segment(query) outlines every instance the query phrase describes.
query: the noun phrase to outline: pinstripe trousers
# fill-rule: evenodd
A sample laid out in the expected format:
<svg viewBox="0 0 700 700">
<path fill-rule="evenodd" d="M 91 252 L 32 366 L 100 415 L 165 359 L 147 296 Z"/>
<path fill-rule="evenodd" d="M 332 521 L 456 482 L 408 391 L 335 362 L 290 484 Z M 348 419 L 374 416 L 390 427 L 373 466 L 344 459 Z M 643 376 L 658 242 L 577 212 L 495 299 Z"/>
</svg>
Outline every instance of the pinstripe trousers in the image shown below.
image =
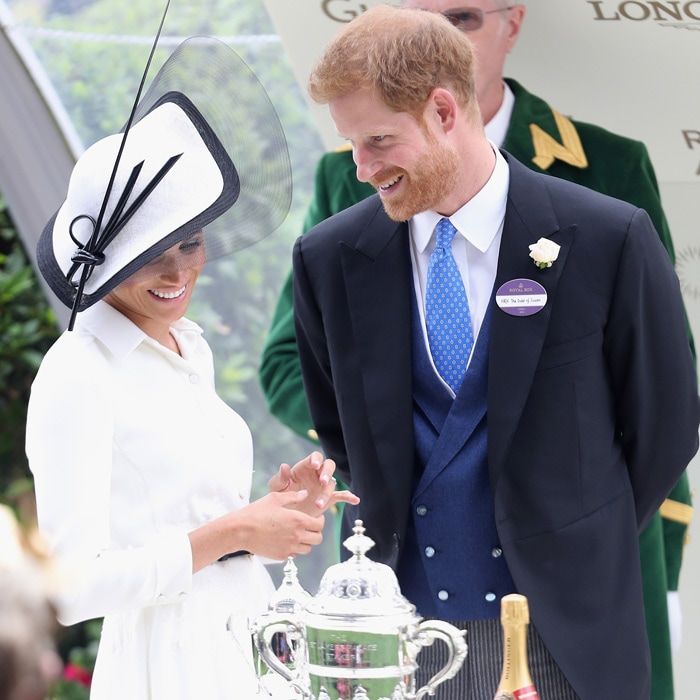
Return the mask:
<svg viewBox="0 0 700 700">
<path fill-rule="evenodd" d="M 468 651 L 466 659 L 459 673 L 452 679 L 439 686 L 435 696 L 435 700 L 493 700 L 500 678 L 503 658 L 502 633 L 499 619 L 468 622 L 450 622 L 456 627 L 467 630 L 466 640 Z M 528 657 L 531 674 L 541 700 L 580 700 L 549 653 L 532 624 L 528 628 Z M 417 659 L 419 667 L 416 673 L 416 689 L 422 687 L 445 665 L 447 658 L 446 645 L 436 642 L 421 651 Z"/>
</svg>

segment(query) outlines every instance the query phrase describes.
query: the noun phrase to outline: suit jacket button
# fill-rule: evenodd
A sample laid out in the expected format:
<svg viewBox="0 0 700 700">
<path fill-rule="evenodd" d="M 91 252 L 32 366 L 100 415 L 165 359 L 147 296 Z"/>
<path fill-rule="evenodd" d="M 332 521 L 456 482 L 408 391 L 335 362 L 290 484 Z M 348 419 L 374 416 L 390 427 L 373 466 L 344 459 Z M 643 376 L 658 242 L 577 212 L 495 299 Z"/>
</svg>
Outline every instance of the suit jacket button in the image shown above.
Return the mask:
<svg viewBox="0 0 700 700">
<path fill-rule="evenodd" d="M 484 597 L 487 602 L 493 602 L 496 600 L 496 596 L 493 592 L 488 592 Z"/>
<path fill-rule="evenodd" d="M 417 515 L 421 516 L 425 516 L 428 512 L 428 508 L 424 505 L 421 505 L 417 506 L 416 511 Z"/>
<path fill-rule="evenodd" d="M 435 554 L 436 553 L 434 548 L 430 546 L 427 546 L 424 551 L 427 558 L 432 558 Z"/>
<path fill-rule="evenodd" d="M 449 598 L 449 593 L 445 590 L 444 589 L 439 591 L 437 595 L 438 595 L 439 600 L 443 601 L 447 601 Z"/>
<path fill-rule="evenodd" d="M 498 558 L 502 556 L 502 549 L 498 547 L 494 547 L 491 552 L 492 557 L 494 558 Z"/>
</svg>

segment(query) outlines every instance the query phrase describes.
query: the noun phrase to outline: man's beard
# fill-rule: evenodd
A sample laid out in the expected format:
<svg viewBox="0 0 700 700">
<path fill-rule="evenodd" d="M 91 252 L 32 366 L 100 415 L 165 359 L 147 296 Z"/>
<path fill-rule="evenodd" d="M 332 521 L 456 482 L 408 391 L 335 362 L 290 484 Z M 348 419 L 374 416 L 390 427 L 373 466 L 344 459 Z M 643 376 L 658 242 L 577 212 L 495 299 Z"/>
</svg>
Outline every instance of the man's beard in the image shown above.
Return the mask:
<svg viewBox="0 0 700 700">
<path fill-rule="evenodd" d="M 416 214 L 428 210 L 434 210 L 437 206 L 456 186 L 457 181 L 458 159 L 456 153 L 449 146 L 440 144 L 432 140 L 430 147 L 421 158 L 417 166 L 411 172 L 398 168 L 387 169 L 371 180 L 371 184 L 378 190 L 380 185 L 402 174 L 401 193 L 382 200 L 386 213 L 392 220 L 400 222 L 408 220 Z"/>
</svg>

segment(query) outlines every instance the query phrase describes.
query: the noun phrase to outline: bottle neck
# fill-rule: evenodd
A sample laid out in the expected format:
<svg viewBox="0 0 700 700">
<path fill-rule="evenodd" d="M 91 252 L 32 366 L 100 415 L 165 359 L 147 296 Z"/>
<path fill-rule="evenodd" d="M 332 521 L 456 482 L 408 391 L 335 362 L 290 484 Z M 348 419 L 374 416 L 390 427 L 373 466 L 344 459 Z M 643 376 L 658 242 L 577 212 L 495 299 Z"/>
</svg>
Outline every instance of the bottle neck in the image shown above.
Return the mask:
<svg viewBox="0 0 700 700">
<path fill-rule="evenodd" d="M 502 674 L 496 698 L 501 693 L 507 693 L 514 694 L 513 697 L 518 700 L 522 697 L 528 700 L 538 700 L 538 696 L 533 684 L 528 665 L 527 650 L 527 624 L 503 624 L 503 665 Z M 517 694 L 520 691 L 526 692 L 528 690 L 532 691 L 523 695 Z"/>
</svg>

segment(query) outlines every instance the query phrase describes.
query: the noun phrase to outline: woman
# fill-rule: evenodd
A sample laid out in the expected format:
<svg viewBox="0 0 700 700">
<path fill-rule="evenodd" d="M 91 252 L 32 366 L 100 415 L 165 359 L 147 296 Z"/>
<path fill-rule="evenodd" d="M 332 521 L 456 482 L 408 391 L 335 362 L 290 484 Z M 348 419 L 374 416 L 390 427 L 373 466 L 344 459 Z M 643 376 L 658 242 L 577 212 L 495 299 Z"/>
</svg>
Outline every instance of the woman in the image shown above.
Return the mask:
<svg viewBox="0 0 700 700">
<path fill-rule="evenodd" d="M 275 559 L 306 553 L 321 541 L 324 509 L 337 502 L 359 502 L 350 492 L 334 492 L 333 463 L 315 452 L 293 466 L 282 465 L 267 496 L 249 504 L 253 459 L 251 435 L 244 420 L 215 395 L 212 354 L 199 327 L 184 316 L 202 266 L 218 239 L 205 228 L 229 209 L 243 193 L 243 174 L 194 105 L 183 94 L 168 92 L 124 135 L 109 136 L 88 149 L 75 166 L 65 203 L 44 230 L 38 252 L 41 271 L 61 300 L 79 310 L 74 330 L 65 332 L 46 355 L 33 386 L 28 415 L 27 454 L 34 475 L 40 528 L 69 576 L 58 606 L 63 624 L 105 616 L 91 695 L 98 700 L 256 698 L 259 690 L 254 671 L 248 619 L 265 610 L 273 585 L 258 555 Z M 119 231 L 106 245 L 97 245 L 100 232 Z M 77 299 L 74 280 L 81 279 Z"/>
</svg>

